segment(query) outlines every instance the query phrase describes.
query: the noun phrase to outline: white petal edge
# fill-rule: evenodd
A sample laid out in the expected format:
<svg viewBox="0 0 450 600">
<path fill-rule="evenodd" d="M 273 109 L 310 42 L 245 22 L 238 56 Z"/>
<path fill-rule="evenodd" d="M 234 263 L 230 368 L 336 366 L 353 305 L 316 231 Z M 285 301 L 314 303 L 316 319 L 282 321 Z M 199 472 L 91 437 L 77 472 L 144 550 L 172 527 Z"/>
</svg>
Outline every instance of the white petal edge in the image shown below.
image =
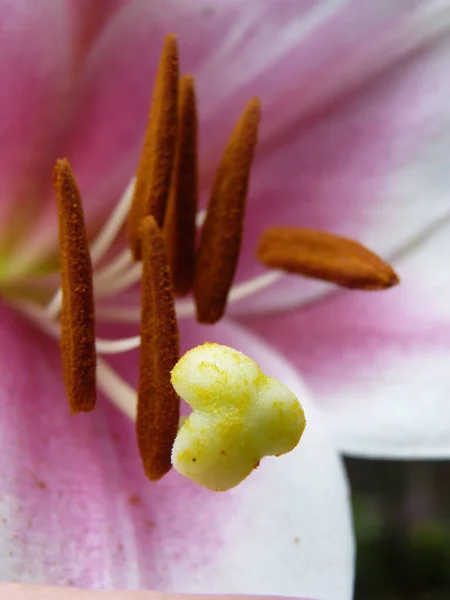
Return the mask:
<svg viewBox="0 0 450 600">
<path fill-rule="evenodd" d="M 369 361 L 355 369 L 356 376 L 337 386 L 332 398 L 325 404 L 330 425 L 336 436 L 338 446 L 346 454 L 371 458 L 426 459 L 450 459 L 450 274 L 447 257 L 450 251 L 450 224 L 445 220 L 441 229 L 398 261 L 398 271 L 403 281 L 398 289 L 385 296 L 378 315 L 381 323 L 384 318 L 392 328 L 393 338 L 386 337 L 385 348 L 378 348 Z"/>
<path fill-rule="evenodd" d="M 300 368 L 329 424 L 339 450 L 348 455 L 367 458 L 406 459 L 449 459 L 450 454 L 450 274 L 447 257 L 450 253 L 450 226 L 448 218 L 402 256 L 395 266 L 402 280 L 398 288 L 378 294 L 348 292 L 324 302 L 288 313 L 246 323 L 293 359 Z"/>
<path fill-rule="evenodd" d="M 235 511 L 231 519 L 224 519 L 221 535 L 224 543 L 215 567 L 212 567 L 208 591 L 215 593 L 236 593 L 297 595 L 335 600 L 352 599 L 354 568 L 354 547 L 348 486 L 343 465 L 334 447 L 323 419 L 314 406 L 314 402 L 299 375 L 290 364 L 260 339 L 244 330 L 229 323 L 221 324 L 212 329 L 184 322 L 181 329 L 182 337 L 188 337 L 190 346 L 201 341 L 214 341 L 232 346 L 254 359 L 264 372 L 277 378 L 296 393 L 304 408 L 307 421 L 306 429 L 298 448 L 283 457 L 263 459 L 259 468 L 237 488 L 226 493 L 235 496 Z M 175 591 L 200 592 L 199 587 L 189 584 L 190 574 L 185 572 L 177 568 L 178 585 Z M 245 565 L 245 575 L 240 568 L 235 570 L 237 565 Z"/>
</svg>

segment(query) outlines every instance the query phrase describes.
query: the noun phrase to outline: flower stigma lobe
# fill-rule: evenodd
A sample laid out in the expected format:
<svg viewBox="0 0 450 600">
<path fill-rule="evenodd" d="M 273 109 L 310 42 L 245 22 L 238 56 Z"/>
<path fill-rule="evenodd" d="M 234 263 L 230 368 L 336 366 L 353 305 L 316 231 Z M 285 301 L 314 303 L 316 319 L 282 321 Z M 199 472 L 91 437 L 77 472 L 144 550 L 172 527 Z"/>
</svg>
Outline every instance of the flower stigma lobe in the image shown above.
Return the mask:
<svg viewBox="0 0 450 600">
<path fill-rule="evenodd" d="M 306 422 L 302 408 L 296 397 L 285 385 L 273 378 L 264 374 L 253 360 L 233 348 L 213 343 L 206 343 L 187 352 L 179 361 L 172 371 L 172 383 L 177 392 L 194 409 L 182 426 L 176 438 L 172 452 L 172 464 L 177 471 L 202 486 L 215 491 L 225 491 L 239 484 L 257 467 L 264 456 L 278 456 L 292 450 L 298 443 L 304 430 Z"/>
</svg>

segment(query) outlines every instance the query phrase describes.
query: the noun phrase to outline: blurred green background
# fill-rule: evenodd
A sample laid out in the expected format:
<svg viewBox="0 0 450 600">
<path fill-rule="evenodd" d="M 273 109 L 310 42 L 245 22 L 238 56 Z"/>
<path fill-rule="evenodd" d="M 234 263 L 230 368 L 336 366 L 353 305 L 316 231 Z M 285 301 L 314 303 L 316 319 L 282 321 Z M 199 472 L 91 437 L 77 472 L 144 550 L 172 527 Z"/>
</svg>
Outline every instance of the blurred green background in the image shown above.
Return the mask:
<svg viewBox="0 0 450 600">
<path fill-rule="evenodd" d="M 450 463 L 442 462 L 373 461 L 369 460 L 345 459 L 351 486 L 356 538 L 358 546 L 355 600 L 450 600 Z"/>
</svg>

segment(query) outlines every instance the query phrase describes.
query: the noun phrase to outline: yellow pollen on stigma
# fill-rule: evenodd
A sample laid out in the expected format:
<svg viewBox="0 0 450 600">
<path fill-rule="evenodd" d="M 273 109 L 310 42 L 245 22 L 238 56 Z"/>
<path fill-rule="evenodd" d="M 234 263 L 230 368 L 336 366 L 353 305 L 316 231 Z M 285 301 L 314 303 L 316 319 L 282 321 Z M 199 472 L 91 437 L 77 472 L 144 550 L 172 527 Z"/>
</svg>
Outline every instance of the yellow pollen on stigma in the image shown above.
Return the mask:
<svg viewBox="0 0 450 600">
<path fill-rule="evenodd" d="M 61 287 L 44 307 L 28 301 L 13 302 L 45 331 L 61 341 L 63 372 L 71 411 L 90 410 L 95 406 L 96 386 L 136 423 L 137 442 L 148 479 L 159 480 L 173 465 L 180 473 L 213 490 L 225 490 L 238 484 L 256 467 L 263 456 L 287 453 L 298 443 L 306 422 L 299 402 L 283 384 L 263 374 L 251 359 L 231 348 L 207 343 L 190 351 L 180 359 L 177 317 L 196 316 L 200 323 L 216 323 L 225 313 L 227 304 L 273 284 L 285 271 L 359 289 L 385 289 L 399 282 L 391 267 L 358 243 L 327 233 L 291 227 L 274 227 L 262 233 L 257 251 L 258 260 L 275 271 L 232 287 L 240 251 L 251 167 L 258 135 L 260 103 L 256 97 L 248 103 L 232 133 L 217 170 L 206 212 L 197 213 L 197 112 L 193 76 L 185 75 L 179 79 L 177 41 L 171 33 L 165 40 L 156 80 L 138 171 L 89 249 L 86 237 L 81 196 L 67 159 L 58 160 L 53 174 L 59 214 Z M 106 355 L 120 353 L 140 348 L 138 390 L 133 389 L 105 360 Z M 95 337 L 94 300 L 97 320 L 140 324 L 140 335 L 114 340 Z M 141 304 L 129 306 L 125 292 L 141 282 Z M 179 430 L 180 394 L 194 410 Z M 115 254 L 113 249 L 127 236 L 129 245 Z M 193 297 L 175 301 L 174 295 L 185 295 L 193 289 Z M 202 225 L 197 250 L 195 246 L 196 228 Z"/>
</svg>

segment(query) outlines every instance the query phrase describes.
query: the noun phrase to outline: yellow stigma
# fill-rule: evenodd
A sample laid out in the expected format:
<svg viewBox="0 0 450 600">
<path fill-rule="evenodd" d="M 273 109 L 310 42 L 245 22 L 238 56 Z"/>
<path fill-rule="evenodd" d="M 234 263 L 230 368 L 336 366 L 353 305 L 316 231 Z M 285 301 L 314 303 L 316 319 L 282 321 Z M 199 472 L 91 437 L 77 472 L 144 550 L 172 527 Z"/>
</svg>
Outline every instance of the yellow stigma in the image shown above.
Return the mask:
<svg viewBox="0 0 450 600">
<path fill-rule="evenodd" d="M 289 452 L 298 444 L 306 424 L 302 408 L 296 397 L 286 386 L 270 376 L 265 375 L 254 361 L 240 352 L 230 347 L 211 343 L 206 343 L 187 352 L 178 362 L 172 371 L 172 384 L 178 394 L 191 406 L 192 412 L 179 431 L 172 449 L 172 464 L 177 471 L 202 486 L 217 491 L 224 491 L 237 485 L 248 476 L 264 456 L 277 456 Z"/>
</svg>

